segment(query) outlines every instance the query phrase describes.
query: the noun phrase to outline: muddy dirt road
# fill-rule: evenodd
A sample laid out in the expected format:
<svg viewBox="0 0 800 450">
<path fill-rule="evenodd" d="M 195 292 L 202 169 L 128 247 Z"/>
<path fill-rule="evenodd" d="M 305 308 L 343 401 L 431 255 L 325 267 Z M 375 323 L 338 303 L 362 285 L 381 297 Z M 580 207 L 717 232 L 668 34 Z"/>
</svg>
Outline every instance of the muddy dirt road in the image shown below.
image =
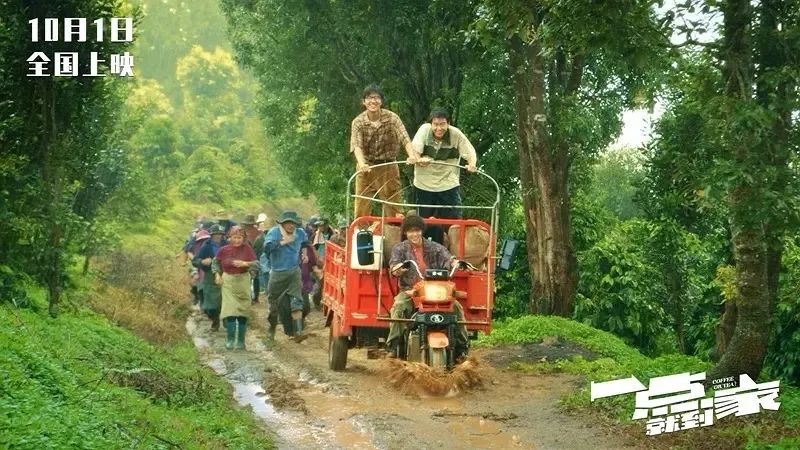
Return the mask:
<svg viewBox="0 0 800 450">
<path fill-rule="evenodd" d="M 380 372 L 386 361 L 367 359 L 365 349 L 352 349 L 348 356 L 348 369 L 343 372 L 332 372 L 327 367 L 327 331 L 319 312 L 311 312 L 308 325 L 311 336 L 301 344 L 291 341 L 278 330 L 276 342 L 268 347 L 262 343 L 264 332 L 264 307 L 255 305 L 251 329 L 248 333 L 246 351 L 225 351 L 223 331 L 211 333 L 208 321 L 197 311 L 188 320 L 187 329 L 201 353 L 203 361 L 232 384 L 237 402 L 252 407 L 254 413 L 263 420 L 268 428 L 275 431 L 279 448 L 294 449 L 460 449 L 475 448 L 498 449 L 609 449 L 632 448 L 630 443 L 578 417 L 566 415 L 558 410 L 557 403 L 560 396 L 575 386 L 571 378 L 563 376 L 530 376 L 507 370 L 498 362 L 496 368 L 486 362 L 503 360 L 480 349 L 473 352 L 480 362 L 484 387 L 446 398 L 402 393 L 386 383 Z"/>
</svg>

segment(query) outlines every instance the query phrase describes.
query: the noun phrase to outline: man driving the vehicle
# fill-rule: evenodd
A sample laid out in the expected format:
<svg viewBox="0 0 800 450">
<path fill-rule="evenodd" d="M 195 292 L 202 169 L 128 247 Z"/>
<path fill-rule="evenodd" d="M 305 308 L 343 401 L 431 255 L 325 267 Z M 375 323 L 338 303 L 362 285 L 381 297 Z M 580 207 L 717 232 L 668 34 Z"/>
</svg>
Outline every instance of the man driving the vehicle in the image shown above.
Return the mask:
<svg viewBox="0 0 800 450">
<path fill-rule="evenodd" d="M 414 286 L 420 279 L 416 270 L 403 267 L 403 262 L 409 260 L 416 262 L 420 272 L 424 273 L 426 269 L 443 269 L 450 270 L 457 261 L 443 245 L 423 238 L 425 224 L 421 216 L 415 215 L 409 215 L 404 218 L 400 229 L 408 239 L 396 244 L 392 251 L 389 266 L 393 275 L 398 277 L 398 283 L 400 291 L 394 298 L 394 302 L 390 312 L 391 318 L 409 318 L 413 313 L 414 308 L 410 293 Z M 393 358 L 398 357 L 399 343 L 404 330 L 401 322 L 391 322 L 387 344 L 388 357 Z M 456 328 L 455 345 L 455 353 L 456 359 L 466 353 L 468 338 L 466 327 L 462 324 L 458 324 Z M 455 300 L 454 305 L 459 322 L 465 320 L 462 306 Z"/>
</svg>

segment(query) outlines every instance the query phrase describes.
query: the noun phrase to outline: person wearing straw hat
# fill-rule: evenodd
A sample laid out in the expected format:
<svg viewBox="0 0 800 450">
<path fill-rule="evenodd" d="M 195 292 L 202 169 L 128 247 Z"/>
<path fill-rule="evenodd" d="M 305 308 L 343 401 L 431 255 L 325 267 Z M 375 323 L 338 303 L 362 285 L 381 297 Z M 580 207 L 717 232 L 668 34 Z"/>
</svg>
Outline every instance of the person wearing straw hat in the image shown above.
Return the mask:
<svg viewBox="0 0 800 450">
<path fill-rule="evenodd" d="M 252 247 L 259 234 L 259 231 L 257 225 L 256 216 L 252 214 L 245 215 L 240 224 L 245 233 L 246 238 L 246 242 Z"/>
<path fill-rule="evenodd" d="M 227 235 L 229 231 L 232 226 L 237 225 L 237 223 L 231 219 L 229 214 L 223 209 L 221 209 L 216 211 L 214 221 L 222 227 L 226 235 Z"/>
<path fill-rule="evenodd" d="M 281 314 L 284 333 L 289 336 L 293 336 L 298 342 L 304 339 L 303 328 L 303 311 L 305 307 L 302 295 L 301 273 L 300 269 L 301 257 L 301 249 L 310 250 L 308 238 L 295 211 L 284 211 L 277 220 L 277 224 L 267 232 L 264 245 L 264 250 L 270 262 L 270 273 L 267 290 L 268 314 L 268 340 L 273 340 L 277 324 L 279 312 L 290 310 L 292 315 Z"/>
<path fill-rule="evenodd" d="M 246 237 L 244 229 L 239 226 L 233 226 L 230 231 L 230 243 L 219 249 L 214 260 L 213 268 L 216 284 L 221 285 L 222 303 L 220 316 L 227 331 L 226 349 L 231 350 L 235 344 L 236 349 L 245 349 L 245 338 L 247 327 L 247 322 L 250 315 L 250 268 L 257 266 L 256 256 L 251 246 L 246 243 Z"/>
<path fill-rule="evenodd" d="M 256 220 L 257 227 L 261 232 L 266 231 L 266 227 L 267 227 L 266 223 L 268 219 L 268 218 L 267 214 L 262 212 L 258 216 Z"/>
</svg>

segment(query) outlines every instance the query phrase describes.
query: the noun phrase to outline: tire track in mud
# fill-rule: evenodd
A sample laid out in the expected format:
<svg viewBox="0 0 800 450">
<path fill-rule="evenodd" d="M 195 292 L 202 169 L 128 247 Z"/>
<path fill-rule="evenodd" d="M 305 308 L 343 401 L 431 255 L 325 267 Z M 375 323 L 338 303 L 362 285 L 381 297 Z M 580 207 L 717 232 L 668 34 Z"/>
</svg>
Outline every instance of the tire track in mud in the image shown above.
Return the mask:
<svg viewBox="0 0 800 450">
<path fill-rule="evenodd" d="M 301 343 L 296 343 L 283 336 L 279 327 L 275 342 L 267 347 L 263 344 L 265 314 L 263 305 L 255 305 L 247 340 L 248 351 L 224 351 L 224 332 L 211 332 L 208 323 L 198 311 L 192 314 L 186 325 L 205 363 L 232 385 L 237 403 L 254 408 L 253 412 L 275 433 L 277 447 L 291 449 L 394 449 L 475 448 L 498 449 L 572 449 L 590 446 L 596 449 L 633 448 L 610 430 L 605 430 L 563 413 L 557 409 L 558 398 L 575 387 L 573 378 L 564 376 L 531 376 L 483 365 L 484 387 L 447 398 L 404 394 L 391 387 L 382 376 L 386 361 L 367 359 L 365 349 L 350 349 L 347 370 L 335 373 L 327 368 L 327 329 L 319 312 L 311 312 L 307 327 L 311 336 Z M 479 361 L 482 351 L 475 351 Z"/>
</svg>

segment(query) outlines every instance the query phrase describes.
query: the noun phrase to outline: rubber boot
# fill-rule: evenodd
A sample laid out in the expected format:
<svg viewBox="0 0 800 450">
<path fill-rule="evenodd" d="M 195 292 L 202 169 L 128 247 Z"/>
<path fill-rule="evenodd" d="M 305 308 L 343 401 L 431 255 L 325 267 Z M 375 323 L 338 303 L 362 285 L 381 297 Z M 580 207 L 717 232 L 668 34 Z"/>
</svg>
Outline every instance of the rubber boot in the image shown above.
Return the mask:
<svg viewBox="0 0 800 450">
<path fill-rule="evenodd" d="M 386 357 L 392 359 L 398 358 L 399 353 L 398 348 L 398 344 L 397 340 L 393 340 L 393 341 L 387 343 L 387 352 Z"/>
<path fill-rule="evenodd" d="M 277 318 L 274 318 L 274 323 L 269 316 L 267 322 L 268 327 L 267 328 L 267 332 L 264 339 L 264 344 L 270 344 L 274 342 L 277 325 Z"/>
<path fill-rule="evenodd" d="M 214 332 L 218 331 L 220 327 L 220 311 L 218 310 L 212 310 L 211 313 L 211 321 L 212 319 L 211 327 L 211 331 Z"/>
<path fill-rule="evenodd" d="M 258 276 L 252 278 L 251 285 L 251 304 L 259 304 L 260 281 Z"/>
<path fill-rule="evenodd" d="M 247 319 L 243 317 L 239 317 L 235 320 L 238 324 L 238 331 L 236 343 L 236 350 L 246 350 L 245 342 L 245 338 L 247 327 Z"/>
<path fill-rule="evenodd" d="M 236 321 L 232 318 L 224 318 L 224 324 L 227 333 L 226 338 L 226 349 L 230 350 L 233 348 L 235 340 L 235 333 Z"/>
<path fill-rule="evenodd" d="M 294 341 L 300 343 L 308 337 L 304 332 L 304 320 L 302 317 L 298 318 L 293 317 Z"/>
</svg>

